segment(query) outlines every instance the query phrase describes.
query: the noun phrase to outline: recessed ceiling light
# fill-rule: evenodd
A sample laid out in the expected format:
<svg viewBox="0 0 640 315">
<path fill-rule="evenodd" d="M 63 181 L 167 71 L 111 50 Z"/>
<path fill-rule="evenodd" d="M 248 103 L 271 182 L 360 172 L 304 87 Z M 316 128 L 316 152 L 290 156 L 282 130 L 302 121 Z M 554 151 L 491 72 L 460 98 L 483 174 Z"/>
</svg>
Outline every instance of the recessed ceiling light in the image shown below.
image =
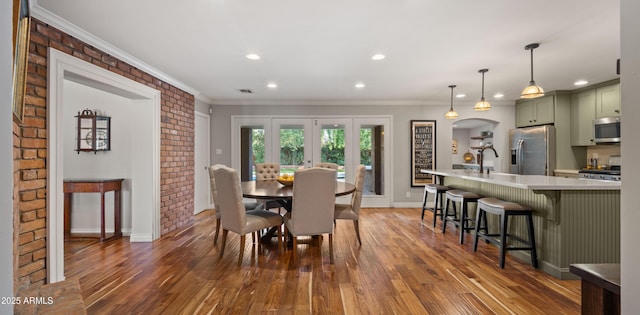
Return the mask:
<svg viewBox="0 0 640 315">
<path fill-rule="evenodd" d="M 458 94 L 456 94 L 456 98 L 462 98 L 466 97 L 466 95 L 462 93 Z"/>
<path fill-rule="evenodd" d="M 386 56 L 383 54 L 375 54 L 370 58 L 373 60 L 380 60 L 385 59 Z"/>
<path fill-rule="evenodd" d="M 574 83 L 575 86 L 580 86 L 588 84 L 589 82 L 585 80 L 579 80 L 575 82 Z"/>
<path fill-rule="evenodd" d="M 354 86 L 356 87 L 354 88 L 361 89 L 365 87 L 365 84 L 361 82 L 357 82 Z"/>
<path fill-rule="evenodd" d="M 504 97 L 504 94 L 500 93 L 496 93 L 495 95 L 494 93 L 494 98 L 500 98 Z"/>
<path fill-rule="evenodd" d="M 247 54 L 246 57 L 247 59 L 254 60 L 259 60 L 261 58 L 258 54 L 250 53 L 252 54 Z"/>
<path fill-rule="evenodd" d="M 275 89 L 279 86 L 274 82 L 271 82 L 267 84 L 267 87 L 271 89 Z"/>
</svg>

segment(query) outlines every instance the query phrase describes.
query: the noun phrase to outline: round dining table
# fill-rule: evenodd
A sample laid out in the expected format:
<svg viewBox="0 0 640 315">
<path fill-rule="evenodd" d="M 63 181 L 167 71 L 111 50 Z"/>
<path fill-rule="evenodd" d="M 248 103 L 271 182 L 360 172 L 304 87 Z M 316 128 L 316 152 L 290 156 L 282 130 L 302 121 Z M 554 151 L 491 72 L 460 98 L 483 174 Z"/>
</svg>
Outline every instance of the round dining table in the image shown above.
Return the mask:
<svg viewBox="0 0 640 315">
<path fill-rule="evenodd" d="M 293 195 L 293 186 L 286 186 L 281 184 L 275 180 L 258 180 L 256 181 L 245 181 L 241 182 L 243 197 L 250 198 L 268 200 L 274 200 L 280 203 L 287 211 L 291 211 Z M 350 194 L 355 191 L 355 185 L 350 183 L 338 181 L 336 186 L 335 195 L 336 197 Z"/>
</svg>

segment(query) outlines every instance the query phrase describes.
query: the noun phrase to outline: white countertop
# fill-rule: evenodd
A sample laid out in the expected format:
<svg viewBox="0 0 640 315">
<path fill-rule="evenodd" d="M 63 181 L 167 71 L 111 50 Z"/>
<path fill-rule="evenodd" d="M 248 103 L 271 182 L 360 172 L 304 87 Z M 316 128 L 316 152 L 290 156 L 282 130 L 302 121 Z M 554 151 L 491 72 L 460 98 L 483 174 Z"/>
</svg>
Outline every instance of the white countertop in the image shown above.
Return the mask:
<svg viewBox="0 0 640 315">
<path fill-rule="evenodd" d="M 450 170 L 421 170 L 421 172 L 431 174 L 459 178 L 469 180 L 489 183 L 518 188 L 536 190 L 620 190 L 621 182 L 613 182 L 597 180 L 569 178 L 538 175 L 520 175 L 494 172 L 481 174 L 476 170 L 452 169 Z"/>
</svg>

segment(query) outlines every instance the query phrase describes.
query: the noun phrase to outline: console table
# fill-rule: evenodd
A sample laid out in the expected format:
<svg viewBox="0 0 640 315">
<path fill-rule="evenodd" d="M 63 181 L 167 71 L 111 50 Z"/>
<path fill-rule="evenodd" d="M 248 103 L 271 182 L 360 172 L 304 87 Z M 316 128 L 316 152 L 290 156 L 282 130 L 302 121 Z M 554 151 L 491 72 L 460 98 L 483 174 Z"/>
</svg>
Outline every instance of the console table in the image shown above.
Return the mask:
<svg viewBox="0 0 640 315">
<path fill-rule="evenodd" d="M 64 236 L 66 241 L 72 237 L 71 230 L 72 193 L 101 193 L 101 221 L 100 242 L 112 238 L 118 238 L 122 236 L 121 229 L 121 190 L 123 178 L 119 179 L 63 179 L 64 187 L 63 186 L 64 195 Z M 114 191 L 114 234 L 110 237 L 106 239 L 105 228 L 105 192 Z"/>
</svg>

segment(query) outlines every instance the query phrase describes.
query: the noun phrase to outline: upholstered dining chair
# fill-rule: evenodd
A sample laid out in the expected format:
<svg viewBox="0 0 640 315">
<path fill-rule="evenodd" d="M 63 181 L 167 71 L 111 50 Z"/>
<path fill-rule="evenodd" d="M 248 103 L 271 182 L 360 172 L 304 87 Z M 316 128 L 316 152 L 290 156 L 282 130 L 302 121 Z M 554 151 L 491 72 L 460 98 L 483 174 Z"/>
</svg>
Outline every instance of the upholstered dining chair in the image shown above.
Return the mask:
<svg viewBox="0 0 640 315">
<path fill-rule="evenodd" d="M 352 194 L 351 202 L 348 204 L 335 204 L 335 212 L 334 216 L 335 220 L 352 220 L 353 222 L 356 235 L 358 243 L 361 245 L 361 239 L 359 231 L 359 214 L 362 198 L 363 191 L 364 181 L 366 170 L 364 165 L 359 165 L 356 169 L 355 179 L 355 183 L 356 189 Z"/>
<path fill-rule="evenodd" d="M 213 165 L 208 168 L 210 180 L 210 184 L 211 196 L 213 200 L 216 218 L 216 229 L 214 239 L 214 244 L 216 244 L 218 239 L 220 227 L 221 215 L 220 207 L 217 201 L 218 200 L 215 180 L 214 173 L 214 168 L 223 166 L 219 164 L 217 165 Z M 263 210 L 263 204 L 258 202 L 243 202 L 246 211 L 259 210 Z"/>
<path fill-rule="evenodd" d="M 339 166 L 338 164 L 329 162 L 323 162 L 319 163 L 317 163 L 313 166 L 317 167 L 326 168 L 337 170 L 338 170 Z"/>
<path fill-rule="evenodd" d="M 284 216 L 285 226 L 285 235 L 293 237 L 293 263 L 296 264 L 297 260 L 297 236 L 308 236 L 321 235 L 327 233 L 329 234 L 329 242 L 330 262 L 333 263 L 333 221 L 335 202 L 336 178 L 336 171 L 331 169 L 313 167 L 312 168 L 297 170 L 294 175 L 295 181 L 293 188 L 293 192 L 292 211 L 288 213 Z"/>
<path fill-rule="evenodd" d="M 280 175 L 280 163 L 256 163 L 255 168 L 256 180 L 273 180 L 277 179 Z"/>
<path fill-rule="evenodd" d="M 277 179 L 280 175 L 280 163 L 256 163 L 255 168 L 256 180 L 273 180 Z M 265 209 L 273 209 L 277 208 L 279 213 L 281 209 L 281 204 L 274 200 L 259 200 L 263 205 Z"/>
<path fill-rule="evenodd" d="M 282 232 L 280 227 L 283 222 L 282 217 L 278 214 L 270 211 L 260 210 L 246 211 L 242 201 L 242 190 L 237 170 L 225 166 L 217 165 L 214 168 L 214 175 L 216 184 L 218 201 L 222 215 L 221 218 L 221 226 L 223 230 L 220 252 L 220 257 L 223 256 L 226 244 L 227 237 L 230 230 L 240 235 L 240 244 L 238 266 L 242 263 L 246 234 L 252 233 L 262 229 L 277 227 L 278 239 L 278 250 L 282 249 Z"/>
</svg>

